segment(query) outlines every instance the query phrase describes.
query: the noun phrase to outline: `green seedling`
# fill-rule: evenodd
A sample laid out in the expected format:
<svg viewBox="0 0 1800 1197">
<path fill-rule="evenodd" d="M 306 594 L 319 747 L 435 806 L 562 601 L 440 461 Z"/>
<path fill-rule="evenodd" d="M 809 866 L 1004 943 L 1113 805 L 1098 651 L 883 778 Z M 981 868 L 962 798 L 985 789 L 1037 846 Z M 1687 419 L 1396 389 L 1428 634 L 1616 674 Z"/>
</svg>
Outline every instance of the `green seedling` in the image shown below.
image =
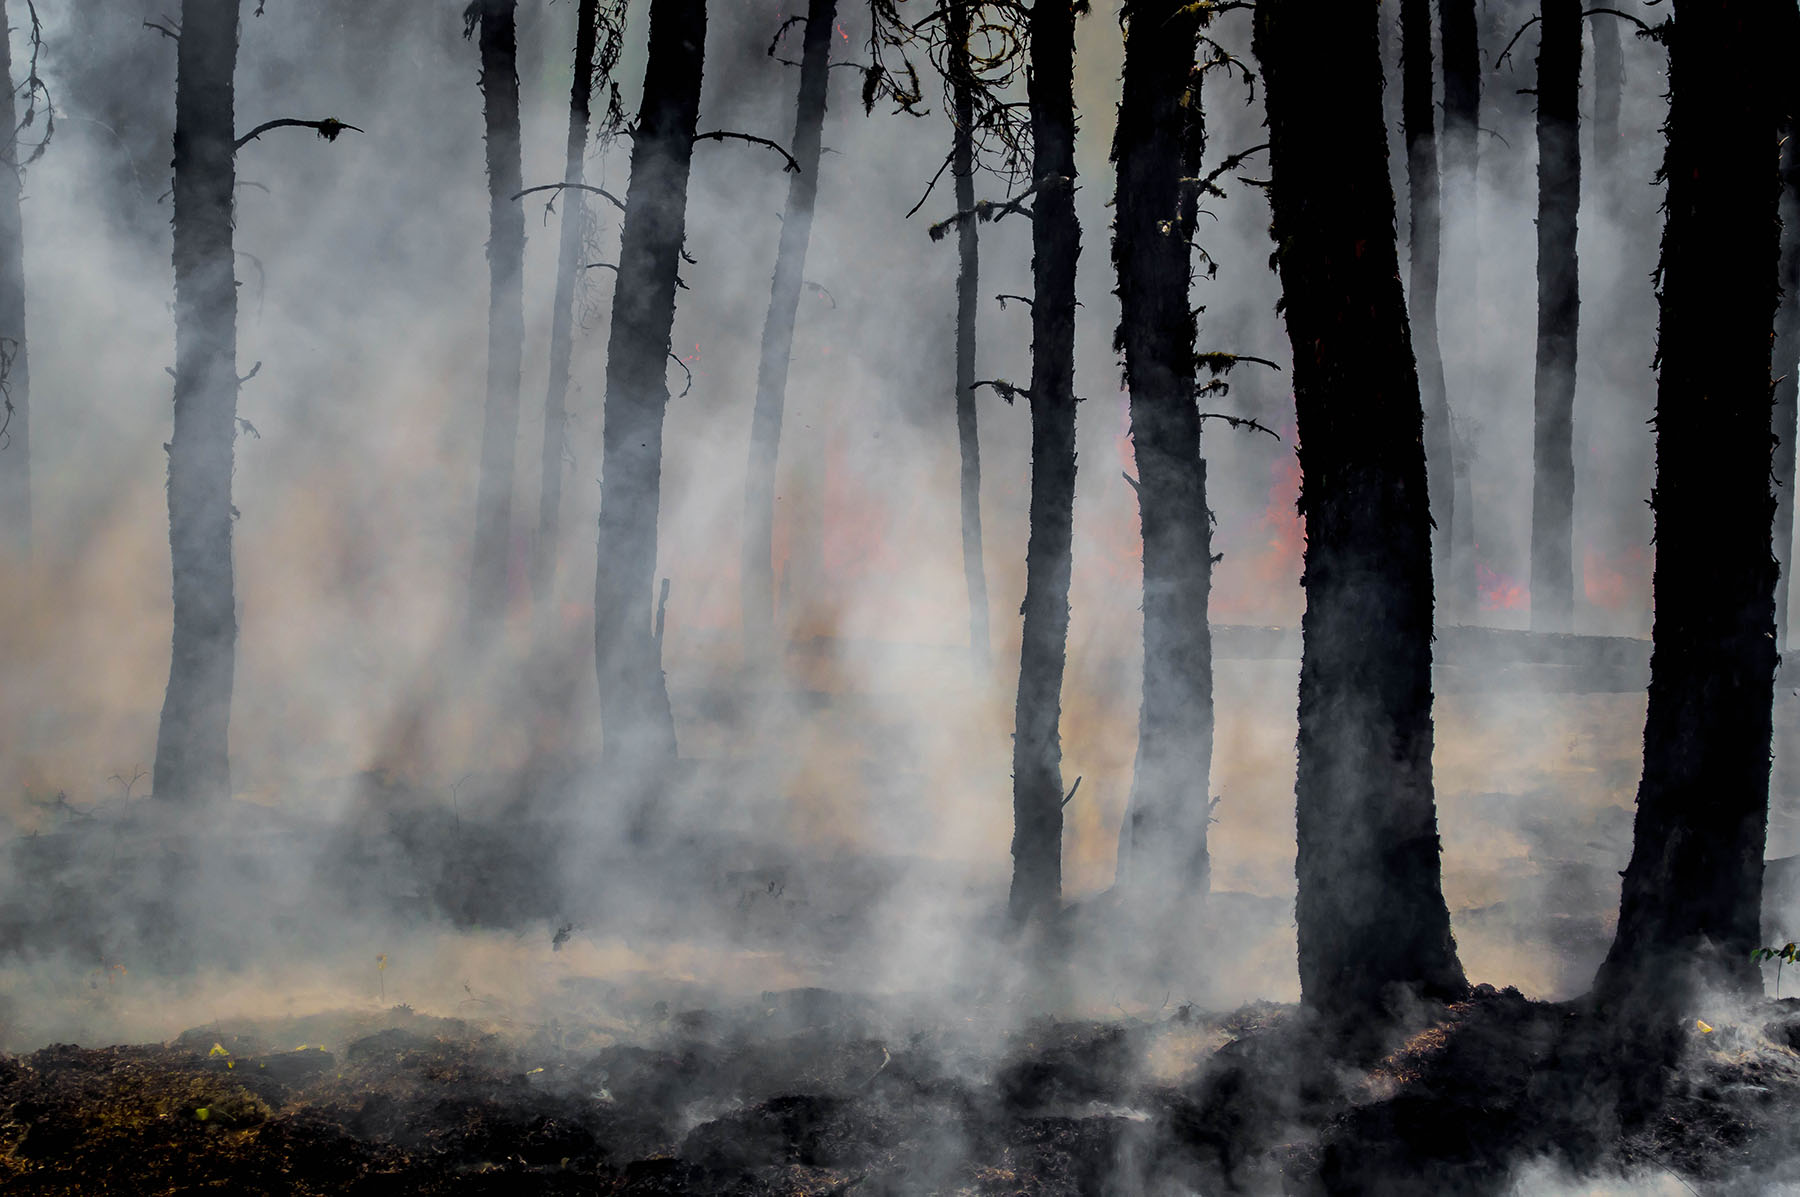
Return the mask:
<svg viewBox="0 0 1800 1197">
<path fill-rule="evenodd" d="M 1774 996 L 1778 1001 L 1782 969 L 1785 964 L 1795 962 L 1800 953 L 1800 945 L 1790 941 L 1780 948 L 1760 947 L 1751 952 L 1752 963 L 1760 964 L 1773 959 L 1777 965 L 1777 972 Z"/>
</svg>

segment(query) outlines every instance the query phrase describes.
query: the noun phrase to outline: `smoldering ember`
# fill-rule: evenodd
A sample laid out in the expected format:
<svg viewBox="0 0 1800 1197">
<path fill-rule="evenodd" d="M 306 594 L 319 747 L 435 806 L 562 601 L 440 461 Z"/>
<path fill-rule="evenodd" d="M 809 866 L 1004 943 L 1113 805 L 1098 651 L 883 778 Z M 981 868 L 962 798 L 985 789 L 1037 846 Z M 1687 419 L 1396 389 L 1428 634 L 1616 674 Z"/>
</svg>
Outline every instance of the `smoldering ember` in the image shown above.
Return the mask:
<svg viewBox="0 0 1800 1197">
<path fill-rule="evenodd" d="M 1800 1194 L 1800 681 L 1788 653 L 1800 348 L 1800 2 L 1767 0 L 805 0 L 0 0 L 0 1140 L 0 1194 L 1427 1194 Z"/>
</svg>

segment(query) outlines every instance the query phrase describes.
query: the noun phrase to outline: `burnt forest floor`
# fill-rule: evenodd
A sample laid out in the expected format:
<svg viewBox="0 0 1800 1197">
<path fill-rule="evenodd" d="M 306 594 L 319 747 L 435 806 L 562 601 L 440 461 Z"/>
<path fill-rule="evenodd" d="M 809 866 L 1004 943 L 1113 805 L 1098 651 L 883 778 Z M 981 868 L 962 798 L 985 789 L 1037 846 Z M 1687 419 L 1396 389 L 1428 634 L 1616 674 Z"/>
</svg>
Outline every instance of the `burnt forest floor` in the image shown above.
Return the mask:
<svg viewBox="0 0 1800 1197">
<path fill-rule="evenodd" d="M 1331 1063 L 1295 1008 L 1264 1003 L 1209 1017 L 1183 1006 L 1149 1019 L 1034 1023 L 987 1041 L 956 1027 L 900 1035 L 872 1001 L 812 988 L 768 994 L 736 1009 L 655 1011 L 630 1039 L 571 1048 L 575 1027 L 500 1035 L 475 1022 L 434 1018 L 405 1008 L 193 1029 L 164 1045 L 92 1048 L 62 1045 L 0 1059 L 0 1193 L 555 1194 L 1106 1194 L 1379 1192 L 1448 1194 L 1517 1191 L 1521 1167 L 1548 1167 L 1567 1175 L 1677 1178 L 1701 1192 L 1760 1192 L 1768 1182 L 1800 1180 L 1791 1118 L 1800 1105 L 1800 1000 L 1761 1003 L 1693 1028 L 1654 1111 L 1623 1125 L 1606 1098 L 1605 1066 L 1581 1011 L 1483 987 L 1471 1001 L 1412 1017 L 1412 1033 L 1360 1068 Z"/>
</svg>

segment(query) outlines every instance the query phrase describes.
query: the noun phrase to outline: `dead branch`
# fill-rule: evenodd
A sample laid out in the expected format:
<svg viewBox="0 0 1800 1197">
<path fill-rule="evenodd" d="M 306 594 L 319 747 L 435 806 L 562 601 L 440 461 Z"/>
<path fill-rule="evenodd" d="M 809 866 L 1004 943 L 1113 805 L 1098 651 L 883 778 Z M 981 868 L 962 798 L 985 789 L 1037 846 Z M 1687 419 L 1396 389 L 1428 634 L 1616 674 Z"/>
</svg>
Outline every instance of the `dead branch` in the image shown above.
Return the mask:
<svg viewBox="0 0 1800 1197">
<path fill-rule="evenodd" d="M 1013 294 L 1004 293 L 996 296 L 1002 310 L 1005 310 L 1006 302 L 1009 299 L 1018 301 L 1028 306 L 1033 306 L 1033 300 L 1029 297 Z"/>
<path fill-rule="evenodd" d="M 1212 171 L 1201 179 L 1181 179 L 1181 184 L 1184 188 L 1191 187 L 1196 194 L 1202 194 L 1224 199 L 1227 195 L 1215 185 L 1221 176 L 1235 170 L 1250 156 L 1269 149 L 1268 143 L 1264 143 L 1228 156 Z"/>
<path fill-rule="evenodd" d="M 1269 367 L 1278 372 L 1282 371 L 1280 365 L 1271 360 L 1250 355 L 1221 352 L 1211 352 L 1195 355 L 1196 366 L 1207 369 L 1215 376 L 1228 373 L 1237 365 L 1243 362 L 1251 362 Z"/>
<path fill-rule="evenodd" d="M 774 57 L 778 46 L 788 30 L 796 24 L 804 24 L 807 19 L 804 15 L 791 15 L 780 24 L 767 49 L 767 56 Z"/>
<path fill-rule="evenodd" d="M 608 262 L 596 262 L 585 265 L 585 269 L 603 268 L 610 269 L 617 273 L 619 268 L 616 264 Z"/>
<path fill-rule="evenodd" d="M 1010 406 L 1018 396 L 1023 396 L 1030 400 L 1030 391 L 1000 379 L 992 380 L 978 380 L 970 384 L 971 391 L 984 386 L 992 388 Z"/>
<path fill-rule="evenodd" d="M 1073 785 L 1060 804 L 1061 808 L 1065 808 L 1073 799 L 1080 786 L 1083 777 L 1078 776 Z"/>
<path fill-rule="evenodd" d="M 180 34 L 178 29 L 159 21 L 144 21 L 143 26 L 148 29 L 159 32 L 167 38 L 179 42 Z"/>
<path fill-rule="evenodd" d="M 1141 494 L 1141 484 L 1127 473 L 1121 472 L 1121 476 L 1134 491 Z"/>
<path fill-rule="evenodd" d="M 361 128 L 330 118 L 319 120 L 307 120 L 291 118 L 281 118 L 265 122 L 236 140 L 233 151 L 240 150 L 248 143 L 259 138 L 264 133 L 280 127 L 300 127 L 314 129 L 323 140 L 334 141 L 344 131 L 365 132 Z"/>
<path fill-rule="evenodd" d="M 1582 13 L 1582 17 L 1591 17 L 1599 15 L 1610 15 L 1631 22 L 1637 26 L 1642 33 L 1649 34 L 1654 32 L 1653 28 L 1641 19 L 1633 15 L 1614 8 L 1598 7 L 1586 10 Z"/>
<path fill-rule="evenodd" d="M 560 182 L 527 188 L 513 195 L 510 199 L 517 201 L 530 194 L 547 190 L 555 190 L 572 189 L 599 195 L 608 200 L 621 211 L 625 210 L 625 202 L 607 191 L 599 187 L 583 183 Z"/>
<path fill-rule="evenodd" d="M 1029 211 L 1024 205 L 1024 201 L 1047 187 L 1066 184 L 1071 181 L 1065 176 L 1046 176 L 1019 194 L 1005 201 L 980 201 L 973 208 L 957 212 L 948 218 L 929 227 L 928 234 L 933 242 L 942 240 L 949 230 L 964 221 L 973 218 L 983 222 L 996 221 L 1011 213 L 1025 214 Z"/>
<path fill-rule="evenodd" d="M 236 417 L 236 422 L 241 432 L 251 436 L 258 440 L 262 439 L 262 435 L 249 420 L 242 417 Z"/>
<path fill-rule="evenodd" d="M 1282 438 L 1278 433 L 1252 418 L 1233 416 L 1225 413 L 1207 412 L 1199 412 L 1199 419 L 1203 421 L 1207 419 L 1221 419 L 1234 429 L 1245 429 L 1264 432 L 1280 442 Z"/>
<path fill-rule="evenodd" d="M 654 637 L 660 654 L 660 649 L 663 642 L 666 623 L 666 609 L 670 591 L 670 579 L 665 577 L 661 581 L 655 620 Z"/>
<path fill-rule="evenodd" d="M 1533 16 L 1522 24 L 1493 63 L 1493 69 L 1498 70 L 1508 57 L 1511 51 L 1528 28 L 1542 20 L 1540 16 Z"/>
<path fill-rule="evenodd" d="M 691 390 L 693 378 L 691 371 L 684 361 L 671 351 L 668 355 L 669 359 L 682 368 L 686 377 L 686 384 L 682 393 L 675 398 L 684 398 Z"/>
<path fill-rule="evenodd" d="M 743 141 L 764 146 L 773 150 L 782 156 L 788 162 L 785 170 L 789 173 L 800 173 L 801 169 L 797 160 L 784 148 L 777 143 L 769 139 L 734 131 L 711 131 L 696 134 L 693 140 L 697 142 L 706 140 L 723 141 L 729 139 Z"/>
<path fill-rule="evenodd" d="M 908 219 L 920 209 L 932 193 L 943 174 L 952 164 L 955 153 L 954 147 L 945 157 L 943 161 L 928 183 L 923 193 L 913 207 L 907 211 L 903 219 Z"/>
<path fill-rule="evenodd" d="M 804 281 L 803 285 L 822 296 L 828 301 L 834 310 L 838 307 L 835 298 L 829 290 L 821 284 L 810 281 Z"/>
<path fill-rule="evenodd" d="M 262 368 L 263 362 L 259 360 L 254 364 L 249 373 L 239 378 L 238 382 L 240 386 L 256 377 Z"/>
</svg>

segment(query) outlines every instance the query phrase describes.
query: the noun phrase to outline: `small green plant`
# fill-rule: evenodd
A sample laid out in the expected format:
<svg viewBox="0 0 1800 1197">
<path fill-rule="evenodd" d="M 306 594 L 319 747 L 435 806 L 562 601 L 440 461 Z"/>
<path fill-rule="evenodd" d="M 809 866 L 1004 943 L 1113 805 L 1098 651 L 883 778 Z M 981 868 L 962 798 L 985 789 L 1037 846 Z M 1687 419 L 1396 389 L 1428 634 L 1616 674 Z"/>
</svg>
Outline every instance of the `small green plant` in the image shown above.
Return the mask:
<svg viewBox="0 0 1800 1197">
<path fill-rule="evenodd" d="M 1774 996 L 1778 1000 L 1781 975 L 1784 964 L 1795 962 L 1800 953 L 1800 945 L 1790 941 L 1780 948 L 1760 947 L 1751 952 L 1752 963 L 1760 964 L 1773 959 L 1777 965 L 1777 972 Z"/>
</svg>

